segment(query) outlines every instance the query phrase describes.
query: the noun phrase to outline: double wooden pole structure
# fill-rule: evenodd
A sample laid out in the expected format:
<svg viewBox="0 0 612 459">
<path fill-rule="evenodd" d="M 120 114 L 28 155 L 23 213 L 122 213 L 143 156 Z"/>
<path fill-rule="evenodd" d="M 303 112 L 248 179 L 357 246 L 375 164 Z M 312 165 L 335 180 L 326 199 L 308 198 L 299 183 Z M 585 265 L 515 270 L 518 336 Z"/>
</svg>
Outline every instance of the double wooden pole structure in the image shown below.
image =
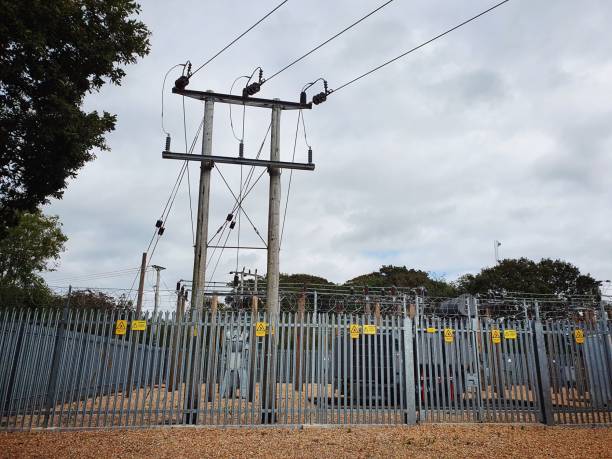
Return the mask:
<svg viewBox="0 0 612 459">
<path fill-rule="evenodd" d="M 268 238 L 267 247 L 267 273 L 266 310 L 269 323 L 274 324 L 278 319 L 280 310 L 279 295 L 280 210 L 281 202 L 281 169 L 315 170 L 310 158 L 308 163 L 285 162 L 280 161 L 280 122 L 282 110 L 294 110 L 311 109 L 311 103 L 292 102 L 215 93 L 211 91 L 198 91 L 175 88 L 171 92 L 184 96 L 204 101 L 204 115 L 202 149 L 201 155 L 163 151 L 162 157 L 170 159 L 197 161 L 201 162 L 196 235 L 194 254 L 192 293 L 192 312 L 201 313 L 204 307 L 204 301 L 208 231 L 210 189 L 211 185 L 211 171 L 215 163 L 241 164 L 267 168 L 269 173 Z M 212 155 L 213 113 L 214 115 L 214 102 L 271 109 L 270 160 Z M 266 338 L 266 344 L 269 355 L 269 363 L 264 371 L 264 387 L 267 394 L 268 406 L 262 408 L 262 421 L 275 422 L 275 405 L 272 400 L 276 383 L 276 334 L 269 334 Z M 202 346 L 196 345 L 195 363 L 191 368 L 196 368 L 202 359 L 201 352 Z M 239 213 L 243 208 L 240 200 L 237 204 Z M 196 423 L 198 418 L 191 416 L 189 421 Z M 199 388 L 194 392 L 196 397 L 199 392 Z M 197 400 L 192 405 L 197 409 Z M 256 302 L 252 309 L 257 310 Z"/>
</svg>

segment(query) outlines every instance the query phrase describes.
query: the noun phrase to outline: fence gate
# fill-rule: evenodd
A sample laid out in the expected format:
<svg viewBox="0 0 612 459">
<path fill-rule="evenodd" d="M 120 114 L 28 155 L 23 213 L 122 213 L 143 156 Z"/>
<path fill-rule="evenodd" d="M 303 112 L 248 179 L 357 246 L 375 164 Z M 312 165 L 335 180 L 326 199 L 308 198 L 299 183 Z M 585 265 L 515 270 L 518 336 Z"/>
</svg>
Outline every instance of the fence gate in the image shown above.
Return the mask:
<svg viewBox="0 0 612 459">
<path fill-rule="evenodd" d="M 612 348 L 608 325 L 587 323 L 570 323 L 566 321 L 547 321 L 545 325 L 546 347 L 550 377 L 550 390 L 555 423 L 612 423 L 612 367 L 611 352 Z"/>
</svg>

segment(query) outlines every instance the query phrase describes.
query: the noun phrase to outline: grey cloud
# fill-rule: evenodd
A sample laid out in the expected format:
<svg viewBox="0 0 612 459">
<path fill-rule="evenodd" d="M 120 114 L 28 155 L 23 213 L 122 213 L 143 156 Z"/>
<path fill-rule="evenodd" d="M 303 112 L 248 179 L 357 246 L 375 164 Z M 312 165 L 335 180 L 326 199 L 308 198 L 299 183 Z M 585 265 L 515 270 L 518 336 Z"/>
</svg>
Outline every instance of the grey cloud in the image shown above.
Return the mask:
<svg viewBox="0 0 612 459">
<path fill-rule="evenodd" d="M 502 257 L 563 257 L 598 277 L 610 278 L 612 192 L 606 182 L 612 164 L 609 104 L 604 95 L 611 93 L 612 44 L 604 41 L 612 13 L 607 1 L 591 2 L 588 9 L 570 0 L 546 4 L 514 2 L 341 91 L 305 114 L 309 142 L 313 147 L 317 171 L 294 173 L 281 256 L 282 272 L 312 272 L 340 282 L 390 262 L 446 274 L 449 279 L 493 263 L 492 239 L 502 240 Z M 118 129 L 108 137 L 113 152 L 103 153 L 72 182 L 63 201 L 53 203 L 47 211 L 60 214 L 70 240 L 56 278 L 137 265 L 177 174 L 179 163 L 160 159 L 164 138 L 159 124 L 161 80 L 168 67 L 189 58 L 196 64 L 212 54 L 275 2 L 201 4 L 194 1 L 172 10 L 157 2 L 145 2 L 143 16 L 153 31 L 153 54 L 129 69 L 123 87 L 107 88 L 87 101 L 91 109 L 105 109 L 118 114 Z M 264 86 L 261 96 L 295 99 L 303 83 L 324 75 L 333 87 L 490 5 L 481 0 L 469 4 L 421 1 L 396 3 Z M 374 6 L 371 2 L 343 2 L 295 2 L 282 10 L 193 78 L 192 88 L 228 91 L 233 79 L 261 64 L 267 75 Z M 187 187 L 183 184 L 153 261 L 168 267 L 162 277 L 169 286 L 190 274 L 193 253 Z M 220 226 L 233 201 L 216 172 L 212 178 L 210 235 Z M 166 93 L 166 122 L 175 149 L 184 148 L 181 100 L 169 93 L 171 78 Z M 226 155 L 236 151 L 226 107 L 215 106 L 214 149 Z M 265 238 L 268 177 L 264 176 L 244 205 Z M 268 114 L 247 111 L 245 135 L 247 154 L 255 155 L 269 121 Z M 291 159 L 297 113 L 282 114 L 282 156 Z M 219 263 L 215 279 L 226 282 L 236 262 L 236 252 L 227 250 Z M 265 271 L 264 251 L 242 252 L 238 264 Z M 186 101 L 189 137 L 196 131 L 202 111 L 200 103 Z M 102 286 L 129 287 L 133 276 L 96 281 Z M 239 183 L 240 168 L 227 166 L 220 169 L 234 187 Z M 258 238 L 243 220 L 242 242 L 258 244 Z M 295 156 L 305 158 L 306 146 L 300 131 Z M 194 164 L 191 173 L 193 193 L 199 169 Z M 283 173 L 283 200 L 289 174 Z M 268 156 L 268 143 L 261 154 Z"/>
</svg>

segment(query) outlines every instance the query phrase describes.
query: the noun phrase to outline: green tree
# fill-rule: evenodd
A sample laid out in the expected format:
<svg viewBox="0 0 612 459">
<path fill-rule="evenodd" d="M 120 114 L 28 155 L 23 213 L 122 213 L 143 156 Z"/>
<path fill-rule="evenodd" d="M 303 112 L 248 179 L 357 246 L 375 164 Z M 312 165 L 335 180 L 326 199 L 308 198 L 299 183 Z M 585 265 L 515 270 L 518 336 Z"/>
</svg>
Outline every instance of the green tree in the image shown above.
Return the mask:
<svg viewBox="0 0 612 459">
<path fill-rule="evenodd" d="M 581 274 L 579 269 L 570 263 L 561 260 L 543 259 L 538 262 L 524 258 L 518 259 L 505 259 L 493 267 L 482 269 L 480 273 L 474 275 L 470 274 L 461 277 L 456 283 L 461 291 L 474 294 L 479 293 L 486 293 L 490 291 L 501 291 L 546 294 L 551 294 L 563 296 L 584 295 L 599 295 L 598 287 L 601 284 L 588 274 Z"/>
<path fill-rule="evenodd" d="M 383 265 L 379 271 L 358 276 L 346 282 L 345 285 L 358 286 L 381 287 L 406 287 L 410 288 L 425 287 L 430 296 L 441 297 L 448 297 L 453 296 L 457 293 L 455 287 L 442 279 L 430 277 L 428 273 L 422 270 L 408 269 L 404 266 Z"/>
<path fill-rule="evenodd" d="M 67 238 L 61 231 L 61 225 L 57 216 L 46 216 L 39 212 L 33 213 L 22 213 L 16 226 L 11 227 L 4 238 L 0 240 L 0 285 L 9 286 L 26 287 L 43 284 L 43 279 L 39 276 L 40 272 L 54 270 Z"/>
<path fill-rule="evenodd" d="M 333 283 L 322 277 L 314 275 L 308 274 L 300 274 L 302 273 L 290 274 L 280 273 L 280 277 L 279 275 L 281 285 L 284 284 L 293 284 L 310 286 L 317 285 L 334 285 Z"/>
<path fill-rule="evenodd" d="M 115 310 L 122 311 L 133 310 L 134 308 L 133 302 L 125 295 L 122 295 L 117 298 L 106 293 L 89 289 L 73 291 L 70 297 L 70 303 L 71 307 L 86 309 L 99 309 L 109 311 Z"/>
<path fill-rule="evenodd" d="M 0 24 L 0 238 L 6 235 L 8 227 L 16 225 L 21 211 L 33 212 L 50 198 L 61 198 L 69 178 L 73 177 L 84 164 L 94 158 L 93 149 L 107 150 L 104 134 L 114 129 L 116 117 L 110 113 L 86 112 L 82 110 L 83 101 L 87 94 L 100 90 L 106 81 L 119 85 L 125 73 L 121 66 L 133 63 L 149 52 L 149 32 L 144 24 L 134 18 L 140 11 L 140 6 L 132 0 L 0 0 L 1 19 Z"/>
</svg>

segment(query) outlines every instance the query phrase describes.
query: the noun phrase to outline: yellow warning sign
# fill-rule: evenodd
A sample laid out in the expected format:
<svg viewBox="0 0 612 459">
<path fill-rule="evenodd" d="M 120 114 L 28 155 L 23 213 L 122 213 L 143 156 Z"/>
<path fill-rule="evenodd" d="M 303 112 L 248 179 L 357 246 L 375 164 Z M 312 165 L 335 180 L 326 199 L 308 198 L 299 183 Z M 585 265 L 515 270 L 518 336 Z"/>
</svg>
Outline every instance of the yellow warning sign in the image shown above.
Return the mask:
<svg viewBox="0 0 612 459">
<path fill-rule="evenodd" d="M 146 321 L 144 320 L 135 320 L 131 322 L 131 330 L 134 331 L 145 331 L 146 329 Z"/>
<path fill-rule="evenodd" d="M 377 328 L 376 325 L 370 324 L 363 326 L 363 334 L 366 335 L 375 335 L 376 333 Z"/>
<path fill-rule="evenodd" d="M 196 337 L 197 335 L 197 326 L 193 326 L 193 336 Z"/>
<path fill-rule="evenodd" d="M 575 342 L 578 344 L 583 344 L 584 342 L 584 333 L 582 329 L 576 329 L 574 332 Z"/>
<path fill-rule="evenodd" d="M 496 329 L 492 329 L 494 330 L 491 330 L 491 334 L 492 342 L 495 344 L 499 344 L 501 341 L 501 334 L 500 330 Z"/>
<path fill-rule="evenodd" d="M 126 334 L 127 326 L 127 321 L 125 320 L 117 320 L 116 323 L 115 330 L 115 334 L 118 335 L 124 335 Z"/>
<path fill-rule="evenodd" d="M 504 339 L 517 339 L 517 331 L 513 329 L 508 329 L 504 330 Z"/>
<path fill-rule="evenodd" d="M 427 333 L 436 333 L 437 331 L 438 330 L 434 327 L 428 327 L 426 330 Z"/>
<path fill-rule="evenodd" d="M 444 331 L 444 341 L 448 343 L 452 343 L 454 340 L 454 329 L 450 328 L 445 328 Z"/>
<path fill-rule="evenodd" d="M 351 324 L 350 327 L 350 336 L 352 339 L 356 339 L 359 338 L 361 331 L 361 326 L 356 324 Z"/>
<path fill-rule="evenodd" d="M 268 323 L 266 322 L 258 322 L 257 321 L 255 330 L 256 332 L 256 336 L 258 337 L 262 337 L 266 336 L 268 329 Z"/>
</svg>

